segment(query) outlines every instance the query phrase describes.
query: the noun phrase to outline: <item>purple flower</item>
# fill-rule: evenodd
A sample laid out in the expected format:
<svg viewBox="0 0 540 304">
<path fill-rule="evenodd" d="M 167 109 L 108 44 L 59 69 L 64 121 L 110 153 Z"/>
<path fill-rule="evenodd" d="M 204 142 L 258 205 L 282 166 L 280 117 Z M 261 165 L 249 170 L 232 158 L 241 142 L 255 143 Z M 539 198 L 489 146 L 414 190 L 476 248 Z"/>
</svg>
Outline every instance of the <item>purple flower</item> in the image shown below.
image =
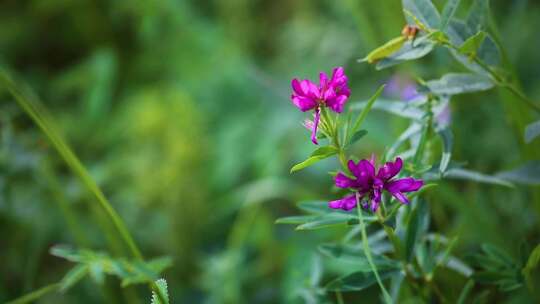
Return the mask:
<svg viewBox="0 0 540 304">
<path fill-rule="evenodd" d="M 354 178 L 350 178 L 343 173 L 338 173 L 335 177 L 335 185 L 340 188 L 347 188 L 352 189 L 355 193 L 342 199 L 329 202 L 329 207 L 335 209 L 342 209 L 348 211 L 356 207 L 356 196 L 358 196 L 363 208 L 366 209 L 370 206 L 371 210 L 375 212 L 380 204 L 382 191 L 386 190 L 402 203 L 408 204 L 410 200 L 402 193 L 405 193 L 419 190 L 423 186 L 423 181 L 408 177 L 397 179 L 393 178 L 401 171 L 403 163 L 402 159 L 398 157 L 394 162 L 388 162 L 382 166 L 376 171 L 374 159 L 368 160 L 364 159 L 355 164 L 354 160 L 349 160 L 348 167 Z"/>
<path fill-rule="evenodd" d="M 321 107 L 325 106 L 337 113 L 341 113 L 346 102 L 350 94 L 350 90 L 347 85 L 348 80 L 342 67 L 338 67 L 333 70 L 332 76 L 329 80 L 327 73 L 321 72 L 319 79 L 319 86 L 307 79 L 303 80 L 293 79 L 291 83 L 293 93 L 291 96 L 292 103 L 303 112 L 314 110 L 314 118 L 311 139 L 314 144 L 318 144 L 316 137 L 320 116 Z"/>
<path fill-rule="evenodd" d="M 417 88 L 414 82 L 408 78 L 397 75 L 391 77 L 387 84 L 385 88 L 385 94 L 390 97 L 399 98 L 404 101 L 411 101 L 422 96 L 423 95 L 417 92 Z"/>
</svg>

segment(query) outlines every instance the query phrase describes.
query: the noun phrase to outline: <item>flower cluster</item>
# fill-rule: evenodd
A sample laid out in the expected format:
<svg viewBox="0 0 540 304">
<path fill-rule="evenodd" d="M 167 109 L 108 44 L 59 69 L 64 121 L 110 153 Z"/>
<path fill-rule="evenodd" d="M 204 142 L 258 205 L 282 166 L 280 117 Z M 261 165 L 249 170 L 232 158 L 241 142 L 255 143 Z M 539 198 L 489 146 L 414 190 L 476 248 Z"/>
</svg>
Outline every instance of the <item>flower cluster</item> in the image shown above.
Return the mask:
<svg viewBox="0 0 540 304">
<path fill-rule="evenodd" d="M 376 171 L 374 159 L 368 160 L 364 159 L 356 163 L 350 159 L 348 163 L 348 168 L 354 177 L 352 178 L 340 172 L 335 177 L 335 185 L 340 188 L 347 188 L 353 190 L 354 194 L 339 200 L 331 201 L 329 207 L 335 209 L 342 209 L 348 211 L 352 209 L 357 205 L 357 201 L 361 202 L 364 209 L 370 208 L 374 213 L 377 210 L 381 200 L 383 190 L 387 191 L 402 203 L 408 204 L 409 200 L 403 193 L 415 191 L 419 190 L 423 186 L 423 181 L 409 177 L 398 179 L 393 179 L 401 170 L 403 164 L 402 159 L 398 157 L 394 162 L 388 162 L 382 166 Z"/>
<path fill-rule="evenodd" d="M 335 186 L 352 190 L 354 193 L 341 199 L 329 202 L 329 208 L 349 211 L 357 207 L 357 202 L 361 203 L 362 208 L 376 212 L 382 200 L 382 194 L 385 190 L 402 203 L 407 204 L 409 200 L 404 193 L 416 191 L 422 187 L 423 181 L 410 177 L 396 178 L 402 169 L 403 163 L 402 159 L 398 158 L 393 162 L 388 162 L 377 170 L 374 157 L 370 160 L 364 159 L 356 163 L 352 160 L 348 161 L 346 170 L 352 174 L 340 172 L 335 177 Z M 305 126 L 312 131 L 311 139 L 314 144 L 318 144 L 316 136 L 322 107 L 326 107 L 337 113 L 343 112 L 344 106 L 350 95 L 350 90 L 347 84 L 348 79 L 342 67 L 336 67 L 330 79 L 325 72 L 321 72 L 318 86 L 309 80 L 292 79 L 293 94 L 291 96 L 292 103 L 303 112 L 314 110 L 314 120 L 305 122 Z"/>
<path fill-rule="evenodd" d="M 331 79 L 325 72 L 320 72 L 319 82 L 318 86 L 309 80 L 305 79 L 303 80 L 293 79 L 291 84 L 293 91 L 291 97 L 292 103 L 303 112 L 314 110 L 315 116 L 313 124 L 308 127 L 312 130 L 311 140 L 314 144 L 318 144 L 316 137 L 317 130 L 320 118 L 321 107 L 325 106 L 337 113 L 341 113 L 347 100 L 350 95 L 350 91 L 347 85 L 348 80 L 342 67 L 338 67 L 333 70 Z"/>
</svg>

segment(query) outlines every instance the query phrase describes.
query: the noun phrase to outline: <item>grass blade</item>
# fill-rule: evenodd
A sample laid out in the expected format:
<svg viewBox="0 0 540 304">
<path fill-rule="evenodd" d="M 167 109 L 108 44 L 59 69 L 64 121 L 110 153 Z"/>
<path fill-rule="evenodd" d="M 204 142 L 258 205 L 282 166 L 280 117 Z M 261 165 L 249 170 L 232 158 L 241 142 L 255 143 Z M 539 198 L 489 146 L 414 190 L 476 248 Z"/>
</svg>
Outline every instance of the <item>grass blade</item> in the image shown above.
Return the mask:
<svg viewBox="0 0 540 304">
<path fill-rule="evenodd" d="M 362 111 L 356 120 L 352 128 L 348 134 L 349 139 L 348 137 L 345 142 L 349 142 L 350 141 L 350 137 L 358 131 L 362 123 L 371 109 L 374 103 L 378 98 L 383 91 L 386 85 L 384 84 L 379 87 L 375 93 L 368 101 L 366 106 Z"/>
<path fill-rule="evenodd" d="M 124 223 L 118 215 L 88 172 L 64 140 L 52 122 L 52 120 L 47 112 L 32 93 L 17 86 L 4 70 L 0 70 L 0 83 L 14 98 L 18 104 L 31 118 L 39 127 L 51 142 L 60 155 L 83 184 L 97 200 L 106 213 L 109 217 L 121 237 L 125 242 L 135 258 L 142 260 L 142 255 L 128 231 Z"/>
</svg>

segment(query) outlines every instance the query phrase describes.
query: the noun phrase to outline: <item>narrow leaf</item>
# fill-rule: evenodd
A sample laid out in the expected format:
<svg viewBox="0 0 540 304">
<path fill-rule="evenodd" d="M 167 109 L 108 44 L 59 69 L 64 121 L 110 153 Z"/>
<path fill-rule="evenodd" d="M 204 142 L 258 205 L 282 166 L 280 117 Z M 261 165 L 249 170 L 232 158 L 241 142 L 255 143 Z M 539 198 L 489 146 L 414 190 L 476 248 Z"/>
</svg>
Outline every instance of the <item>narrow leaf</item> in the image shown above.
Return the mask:
<svg viewBox="0 0 540 304">
<path fill-rule="evenodd" d="M 345 276 L 332 281 L 326 285 L 325 289 L 329 291 L 340 291 L 344 292 L 357 291 L 363 290 L 369 287 L 377 282 L 377 278 L 375 276 L 373 272 L 355 272 Z M 399 271 L 393 270 L 383 270 L 379 272 L 381 280 L 388 278 L 395 274 L 399 273 Z"/>
<path fill-rule="evenodd" d="M 353 135 L 350 140 L 348 144 L 351 145 L 358 141 L 359 140 L 363 137 L 368 133 L 367 130 L 360 130 L 353 134 Z"/>
<path fill-rule="evenodd" d="M 314 216 L 290 216 L 286 217 L 279 218 L 274 222 L 277 224 L 294 224 L 298 225 L 299 224 L 303 224 L 307 222 L 311 221 L 316 217 Z"/>
<path fill-rule="evenodd" d="M 470 292 L 474 286 L 474 280 L 468 280 L 464 287 L 463 288 L 457 301 L 457 304 L 464 304 L 467 302 L 465 302 Z"/>
<path fill-rule="evenodd" d="M 444 31 L 455 14 L 459 6 L 460 2 L 460 0 L 448 0 L 444 6 L 441 18 L 441 22 L 440 27 L 441 31 Z"/>
<path fill-rule="evenodd" d="M 79 264 L 75 266 L 62 278 L 62 279 L 60 283 L 60 289 L 58 289 L 62 292 L 66 291 L 76 284 L 88 274 L 89 270 L 88 266 L 83 264 Z"/>
<path fill-rule="evenodd" d="M 540 120 L 538 121 L 537 121 L 528 125 L 525 130 L 525 142 L 528 143 L 532 142 L 536 137 L 540 136 Z"/>
<path fill-rule="evenodd" d="M 385 100 L 381 100 L 381 101 L 373 105 L 371 109 L 384 111 L 394 115 L 414 120 L 421 120 L 424 114 L 423 110 L 410 106 L 409 104 L 402 101 Z M 352 110 L 361 109 L 365 109 L 369 106 L 369 102 L 363 102 L 352 105 Z"/>
<path fill-rule="evenodd" d="M 417 39 L 408 41 L 395 53 L 387 57 L 382 59 L 377 63 L 376 68 L 377 70 L 381 70 L 401 63 L 406 61 L 418 59 L 423 57 L 430 53 L 435 47 L 435 43 L 426 36 L 424 36 Z"/>
<path fill-rule="evenodd" d="M 474 1 L 469 11 L 468 15 L 466 19 L 466 24 L 469 30 L 473 33 L 477 32 L 480 30 L 484 29 L 489 16 L 489 0 L 474 0 Z"/>
<path fill-rule="evenodd" d="M 338 153 L 338 149 L 332 146 L 324 146 L 326 147 L 321 147 L 314 151 L 310 157 L 304 161 L 295 165 L 291 168 L 290 173 L 292 173 L 300 170 L 310 166 L 322 160 Z"/>
<path fill-rule="evenodd" d="M 400 50 L 403 45 L 407 39 L 405 36 L 399 36 L 389 41 L 383 45 L 370 52 L 366 57 L 360 60 L 360 62 L 366 61 L 371 64 L 371 63 L 375 63 L 381 60 L 390 56 L 399 50 Z"/>
<path fill-rule="evenodd" d="M 403 9 L 409 12 L 414 16 L 422 23 L 433 29 L 439 28 L 440 22 L 441 22 L 439 13 L 436 8 L 430 0 L 402 0 Z M 414 24 L 416 21 L 407 14 L 405 16 L 410 24 Z"/>
<path fill-rule="evenodd" d="M 310 221 L 303 224 L 297 227 L 296 226 L 296 230 L 312 230 L 330 227 L 340 225 L 347 225 L 350 220 L 354 219 L 354 216 L 345 214 L 335 213 L 330 213 L 323 215 L 319 216 Z"/>
<path fill-rule="evenodd" d="M 354 263 L 356 268 L 357 266 L 359 271 L 368 272 L 372 271 L 367 258 L 364 252 L 358 248 L 345 245 L 341 244 L 323 244 L 318 247 L 319 251 L 325 255 L 330 257 L 349 262 Z M 399 262 L 389 259 L 382 255 L 373 257 L 373 261 L 377 268 L 378 269 L 393 269 L 397 270 L 402 268 Z"/>
<path fill-rule="evenodd" d="M 511 183 L 506 180 L 496 176 L 492 176 L 473 171 L 465 169 L 459 168 L 452 168 L 448 169 L 444 175 L 445 178 L 456 179 L 469 180 L 482 183 L 493 184 L 509 187 L 513 187 L 512 183 Z"/>
<path fill-rule="evenodd" d="M 528 185 L 540 185 L 540 161 L 529 161 L 517 168 L 511 170 L 498 173 L 495 176 L 504 180 L 511 182 Z"/>
<path fill-rule="evenodd" d="M 432 93 L 443 95 L 453 95 L 487 90 L 492 88 L 494 85 L 490 79 L 484 76 L 466 73 L 449 73 L 442 77 L 441 79 L 428 81 L 427 86 Z"/>
<path fill-rule="evenodd" d="M 349 133 L 350 134 L 355 134 L 360 128 L 367 115 L 371 109 L 375 102 L 381 94 L 383 92 L 385 85 L 381 85 L 377 90 L 373 96 L 369 99 L 361 112 L 355 121 Z"/>
<path fill-rule="evenodd" d="M 443 144 L 443 150 L 440 163 L 439 170 L 440 173 L 444 173 L 448 167 L 451 158 L 453 143 L 453 135 L 450 129 L 449 128 L 445 128 L 441 130 L 438 133 L 442 140 Z"/>
<path fill-rule="evenodd" d="M 471 56 L 476 56 L 477 51 L 479 50 L 486 36 L 486 32 L 480 31 L 466 40 L 459 48 L 459 51 L 464 54 Z"/>
</svg>

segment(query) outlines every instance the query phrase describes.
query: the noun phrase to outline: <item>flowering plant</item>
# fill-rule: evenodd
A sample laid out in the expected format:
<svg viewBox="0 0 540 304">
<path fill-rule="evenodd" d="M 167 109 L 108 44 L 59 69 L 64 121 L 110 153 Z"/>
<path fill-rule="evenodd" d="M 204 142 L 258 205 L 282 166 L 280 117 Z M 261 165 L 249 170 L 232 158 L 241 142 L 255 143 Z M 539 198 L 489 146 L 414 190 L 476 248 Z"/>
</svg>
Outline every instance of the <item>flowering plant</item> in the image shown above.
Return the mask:
<svg viewBox="0 0 540 304">
<path fill-rule="evenodd" d="M 405 299 L 421 299 L 426 303 L 447 303 L 454 299 L 440 288 L 436 275 L 438 269 L 447 268 L 465 278 L 466 284 L 456 300 L 463 304 L 472 286 L 478 282 L 496 285 L 505 291 L 533 285 L 534 277 L 524 264 L 533 262 L 540 253 L 539 246 L 524 263 L 515 262 L 502 251 L 486 244 L 471 263 L 452 255 L 458 236 L 449 239 L 430 229 L 430 205 L 436 203 L 426 191 L 449 179 L 464 179 L 511 187 L 518 181 L 516 172 L 500 174 L 492 176 L 467 169 L 461 164 L 451 160 L 453 140 L 449 102 L 454 95 L 488 90 L 496 86 L 503 88 L 533 110 L 540 112 L 538 105 L 531 101 L 506 77 L 499 66 L 501 48 L 487 31 L 485 25 L 474 18 L 484 18 L 487 13 L 487 1 L 478 1 L 472 6 L 466 23 L 454 17 L 460 1 L 448 0 L 441 15 L 430 0 L 403 0 L 403 8 L 407 24 L 400 35 L 370 53 L 362 60 L 375 65 L 377 69 L 388 68 L 406 61 L 424 57 L 437 47 L 447 48 L 454 58 L 468 69 L 470 73 L 450 73 L 437 80 L 425 81 L 417 77 L 416 83 L 394 77 L 365 102 L 349 102 L 351 93 L 344 67 L 335 67 L 331 78 L 321 71 L 319 85 L 307 80 L 292 79 L 292 103 L 303 112 L 314 110 L 314 120 L 303 123 L 312 132 L 311 141 L 316 145 L 321 140 L 327 140 L 305 160 L 292 167 L 292 173 L 336 155 L 342 170 L 332 172 L 335 186 L 341 198 L 336 200 L 300 203 L 299 207 L 310 214 L 278 219 L 277 223 L 296 224 L 298 230 L 311 230 L 340 225 L 352 226 L 351 232 L 340 243 L 320 245 L 319 252 L 333 259 L 354 259 L 356 271 L 348 271 L 317 289 L 306 291 L 316 297 L 334 292 L 340 304 L 344 301 L 342 293 L 363 290 L 374 284 L 378 284 L 384 303 L 400 303 Z M 380 158 L 380 166 L 374 154 L 368 159 L 362 159 L 351 153 L 350 147 L 368 133 L 361 129 L 364 120 L 372 108 L 410 119 L 409 126 Z M 399 97 L 399 101 L 377 101 L 384 94 Z M 354 243 L 357 235 L 361 237 L 361 249 Z M 441 158 L 433 158 L 439 149 Z M 505 260 L 496 262 L 497 256 Z M 343 114 L 346 105 L 349 113 Z M 441 148 L 436 148 L 440 139 Z"/>
</svg>

